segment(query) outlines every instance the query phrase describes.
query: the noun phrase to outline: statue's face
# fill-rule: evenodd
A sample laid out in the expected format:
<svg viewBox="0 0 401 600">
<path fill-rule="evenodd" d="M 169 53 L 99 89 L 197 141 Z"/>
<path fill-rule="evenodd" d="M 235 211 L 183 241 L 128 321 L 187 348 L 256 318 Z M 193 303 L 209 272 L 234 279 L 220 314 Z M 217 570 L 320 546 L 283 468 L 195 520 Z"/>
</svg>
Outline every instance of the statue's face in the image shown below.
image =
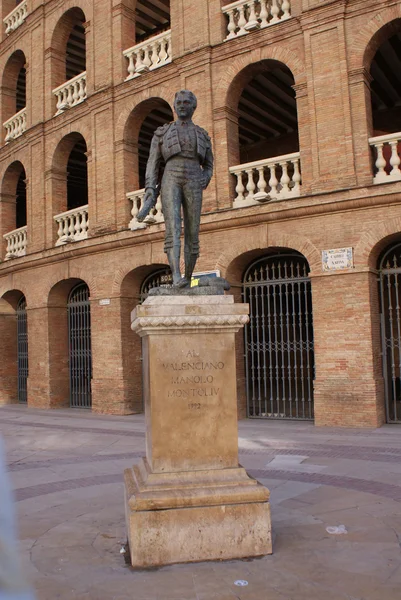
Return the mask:
<svg viewBox="0 0 401 600">
<path fill-rule="evenodd" d="M 192 98 L 189 94 L 181 93 L 183 94 L 178 94 L 175 100 L 174 107 L 177 114 L 179 118 L 185 119 L 187 118 L 191 118 L 195 110 L 195 106 L 194 106 Z"/>
</svg>

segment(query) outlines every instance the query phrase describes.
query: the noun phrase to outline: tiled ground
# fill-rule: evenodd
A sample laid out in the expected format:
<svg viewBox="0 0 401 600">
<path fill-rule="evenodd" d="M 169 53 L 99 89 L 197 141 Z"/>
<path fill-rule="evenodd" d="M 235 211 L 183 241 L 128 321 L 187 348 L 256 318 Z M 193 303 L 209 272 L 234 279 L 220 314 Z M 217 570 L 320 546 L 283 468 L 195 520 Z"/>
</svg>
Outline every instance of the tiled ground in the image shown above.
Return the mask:
<svg viewBox="0 0 401 600">
<path fill-rule="evenodd" d="M 32 411 L 20 405 L 0 408 L 0 431 L 5 438 L 18 507 L 22 554 L 26 570 L 37 591 L 38 600 L 129 600 L 401 600 L 401 427 L 389 426 L 374 431 L 317 429 L 310 423 L 240 421 L 240 458 L 242 464 L 271 490 L 274 549 L 273 556 L 252 560 L 177 565 L 149 571 L 134 571 L 124 563 L 120 550 L 125 538 L 122 471 L 144 453 L 144 416 L 104 417 L 77 411 Z M 325 527 L 345 525 L 348 534 L 330 535 Z M 235 586 L 237 580 L 247 580 L 248 586 Z"/>
</svg>

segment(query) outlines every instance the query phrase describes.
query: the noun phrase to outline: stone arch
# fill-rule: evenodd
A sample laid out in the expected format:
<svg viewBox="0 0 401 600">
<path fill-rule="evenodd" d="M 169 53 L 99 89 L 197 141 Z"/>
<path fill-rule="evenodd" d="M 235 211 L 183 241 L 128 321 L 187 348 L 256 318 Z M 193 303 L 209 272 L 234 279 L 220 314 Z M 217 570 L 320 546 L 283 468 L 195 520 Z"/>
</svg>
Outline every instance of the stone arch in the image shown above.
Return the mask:
<svg viewBox="0 0 401 600">
<path fill-rule="evenodd" d="M 371 63 L 376 52 L 382 43 L 388 36 L 392 29 L 395 25 L 395 21 L 401 18 L 401 6 L 394 6 L 392 7 L 382 8 L 360 31 L 353 42 L 350 58 L 349 70 L 359 69 L 362 67 L 369 71 Z"/>
<path fill-rule="evenodd" d="M 17 336 L 17 315 L 16 311 L 19 300 L 25 295 L 20 289 L 13 288 L 6 291 L 0 290 L 1 297 L 0 298 L 0 405 L 5 404 L 18 403 L 18 393 Z"/>
<path fill-rule="evenodd" d="M 68 278 L 60 280 L 52 284 L 47 296 L 47 311 L 48 319 L 45 325 L 48 329 L 49 346 L 48 350 L 49 362 L 48 366 L 49 372 L 49 408 L 64 407 L 69 407 L 70 399 L 69 343 L 68 317 L 67 306 L 68 298 L 71 291 L 78 283 L 86 283 L 91 291 L 90 287 L 86 280 L 74 273 Z"/>
<path fill-rule="evenodd" d="M 376 224 L 367 230 L 362 234 L 358 243 L 355 249 L 355 266 L 362 268 L 367 268 L 376 269 L 378 257 L 383 250 L 394 241 L 401 238 L 401 218 L 399 217 L 387 221 Z"/>
<path fill-rule="evenodd" d="M 124 179 L 127 187 L 126 192 L 132 191 L 144 187 L 144 171 L 146 159 L 146 154 L 148 154 L 150 145 L 150 136 L 143 140 L 143 135 L 142 128 L 147 120 L 151 119 L 152 114 L 157 114 L 157 110 L 166 115 L 165 119 L 161 119 L 156 123 L 151 122 L 151 128 L 155 130 L 159 126 L 164 124 L 163 121 L 168 122 L 172 120 L 173 116 L 171 105 L 162 98 L 154 96 L 137 104 L 128 117 L 124 130 L 125 154 L 124 169 L 125 175 Z"/>
<path fill-rule="evenodd" d="M 141 104 L 154 98 L 163 100 L 169 104 L 172 107 L 174 103 L 174 98 L 176 89 L 176 85 L 180 85 L 171 80 L 169 85 L 161 85 L 144 89 L 144 90 L 134 95 L 123 107 L 119 107 L 116 117 L 115 134 L 115 141 L 124 141 L 127 124 L 131 116 Z"/>
<path fill-rule="evenodd" d="M 26 75 L 26 65 L 27 63 L 26 56 L 23 50 L 17 48 L 8 59 L 4 67 L 2 75 L 2 92 L 1 96 L 2 100 L 1 104 L 2 118 L 3 123 L 9 119 L 23 108 L 19 105 L 21 93 L 25 93 L 25 107 L 26 105 L 26 89 L 25 85 Z M 24 79 L 23 91 L 20 90 L 20 76 L 22 72 L 24 74 L 23 81 Z M 3 137 L 5 134 L 4 127 L 3 129 Z"/>
<path fill-rule="evenodd" d="M 51 215 L 53 216 L 65 212 L 68 208 L 68 192 L 69 188 L 68 169 L 68 163 L 72 152 L 79 146 L 81 154 L 89 155 L 90 149 L 85 138 L 81 133 L 75 131 L 63 136 L 58 142 L 52 155 L 52 162 L 50 167 L 52 208 Z M 90 194 L 91 190 L 88 179 L 88 170 L 84 171 L 86 178 L 86 187 L 85 192 L 89 205 L 91 198 Z M 57 240 L 57 224 L 53 221 L 53 240 Z"/>
<path fill-rule="evenodd" d="M 241 73 L 248 67 L 261 62 L 270 60 L 282 63 L 288 67 L 292 73 L 295 81 L 295 85 L 299 85 L 306 82 L 305 66 L 302 60 L 290 49 L 280 45 L 271 46 L 269 45 L 254 50 L 239 57 L 235 62 L 229 65 L 225 64 L 218 75 L 219 79 L 219 83 L 216 87 L 215 100 L 215 108 L 223 106 L 230 106 L 237 103 L 239 96 L 237 89 L 241 86 Z M 234 98 L 231 96 L 234 92 Z"/>
<path fill-rule="evenodd" d="M 1 256 L 6 258 L 7 248 L 6 250 L 7 243 L 3 236 L 7 233 L 26 225 L 27 191 L 27 187 L 26 183 L 27 179 L 26 171 L 23 164 L 20 160 L 16 160 L 7 166 L 1 179 L 0 196 L 1 197 L 0 208 L 1 235 L 2 243 Z"/>
<path fill-rule="evenodd" d="M 81 30 L 85 27 L 87 21 L 86 10 L 86 3 L 82 2 L 72 3 L 63 3 L 63 13 L 59 18 L 53 29 L 50 43 L 51 53 L 51 91 L 64 83 L 71 78 L 68 55 L 68 43 L 71 35 L 74 29 L 78 28 L 84 37 L 86 32 Z M 56 111 L 57 100 L 53 94 L 53 110 Z M 86 56 L 88 56 L 88 49 L 84 48 L 84 62 L 86 62 Z"/>
<path fill-rule="evenodd" d="M 243 236 L 242 240 L 239 238 L 236 244 L 232 244 L 229 249 L 220 255 L 215 264 L 215 269 L 220 270 L 222 277 L 227 278 L 229 282 L 235 285 L 241 284 L 242 271 L 241 270 L 245 264 L 273 249 L 288 248 L 295 250 L 304 256 L 308 261 L 311 273 L 315 270 L 319 270 L 321 263 L 321 255 L 317 248 L 308 239 L 297 236 L 282 233 L 282 234 L 272 236 L 269 240 L 270 243 L 262 248 L 260 244 L 257 247 L 250 236 Z"/>
</svg>

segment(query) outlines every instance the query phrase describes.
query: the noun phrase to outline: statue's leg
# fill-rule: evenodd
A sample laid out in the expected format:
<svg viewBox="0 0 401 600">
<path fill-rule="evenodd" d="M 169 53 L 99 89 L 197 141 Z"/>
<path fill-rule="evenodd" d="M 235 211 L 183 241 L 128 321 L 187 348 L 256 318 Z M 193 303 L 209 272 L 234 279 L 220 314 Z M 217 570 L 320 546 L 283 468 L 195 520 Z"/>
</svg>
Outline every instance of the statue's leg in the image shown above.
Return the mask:
<svg viewBox="0 0 401 600">
<path fill-rule="evenodd" d="M 180 264 L 180 245 L 181 223 L 181 208 L 182 188 L 179 182 L 172 176 L 165 172 L 163 177 L 161 189 L 162 207 L 165 223 L 165 238 L 164 251 L 166 252 L 173 279 L 173 285 L 177 285 L 181 281 Z"/>
<path fill-rule="evenodd" d="M 200 220 L 202 201 L 202 186 L 198 177 L 194 177 L 184 185 L 184 191 L 183 207 L 184 221 L 184 245 L 185 267 L 185 279 L 190 283 L 191 279 L 199 253 L 199 236 Z"/>
</svg>

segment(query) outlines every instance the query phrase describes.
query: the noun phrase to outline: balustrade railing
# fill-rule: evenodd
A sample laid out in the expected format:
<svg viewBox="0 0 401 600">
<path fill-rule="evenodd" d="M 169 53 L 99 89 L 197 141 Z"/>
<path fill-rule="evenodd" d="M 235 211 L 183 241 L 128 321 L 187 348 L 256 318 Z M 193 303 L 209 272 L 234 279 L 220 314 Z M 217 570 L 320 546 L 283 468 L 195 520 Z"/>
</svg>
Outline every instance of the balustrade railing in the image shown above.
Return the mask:
<svg viewBox="0 0 401 600">
<path fill-rule="evenodd" d="M 18 28 L 25 20 L 28 14 L 27 7 L 27 0 L 22 1 L 3 19 L 6 29 L 5 31 L 7 35 Z"/>
<path fill-rule="evenodd" d="M 127 197 L 133 204 L 131 212 L 132 218 L 129 224 L 129 228 L 132 230 L 143 229 L 153 224 L 165 222 L 162 212 L 161 198 L 159 194 L 155 207 L 150 212 L 143 222 L 138 222 L 136 218 L 137 215 L 142 206 L 143 199 L 145 194 L 145 189 L 141 189 L 136 191 L 127 193 Z"/>
<path fill-rule="evenodd" d="M 64 83 L 53 90 L 53 94 L 57 97 L 57 110 L 56 115 L 60 114 L 66 110 L 79 104 L 87 98 L 86 87 L 86 71 L 85 71 Z"/>
<path fill-rule="evenodd" d="M 290 0 L 239 0 L 222 7 L 222 11 L 226 15 L 228 20 L 227 27 L 228 34 L 225 40 L 229 40 L 246 34 L 254 30 L 267 27 L 291 17 L 291 7 Z"/>
<path fill-rule="evenodd" d="M 9 119 L 2 124 L 6 130 L 5 143 L 7 143 L 23 134 L 26 130 L 26 109 L 25 107 Z"/>
<path fill-rule="evenodd" d="M 54 216 L 54 219 L 58 225 L 58 233 L 57 231 L 58 238 L 55 245 L 58 246 L 63 245 L 69 242 L 74 242 L 87 239 L 88 235 L 89 222 L 88 213 L 88 205 L 79 207 Z"/>
<path fill-rule="evenodd" d="M 128 75 L 126 80 L 129 80 L 151 70 L 164 66 L 172 61 L 171 38 L 171 29 L 151 38 L 124 51 L 123 54 L 128 60 Z"/>
<path fill-rule="evenodd" d="M 7 243 L 5 259 L 6 260 L 13 258 L 21 257 L 26 255 L 27 237 L 27 225 L 7 233 L 3 236 Z"/>
<path fill-rule="evenodd" d="M 229 171 L 236 177 L 237 182 L 236 189 L 236 196 L 232 207 L 237 208 L 254 205 L 270 201 L 281 200 L 298 197 L 301 193 L 300 153 L 295 153 L 230 167 Z"/>
<path fill-rule="evenodd" d="M 401 158 L 401 132 L 370 138 L 369 141 L 370 146 L 375 149 L 376 158 L 375 162 L 376 172 L 373 180 L 374 184 L 378 184 L 388 182 L 401 180 L 401 172 L 400 168 Z"/>
</svg>

